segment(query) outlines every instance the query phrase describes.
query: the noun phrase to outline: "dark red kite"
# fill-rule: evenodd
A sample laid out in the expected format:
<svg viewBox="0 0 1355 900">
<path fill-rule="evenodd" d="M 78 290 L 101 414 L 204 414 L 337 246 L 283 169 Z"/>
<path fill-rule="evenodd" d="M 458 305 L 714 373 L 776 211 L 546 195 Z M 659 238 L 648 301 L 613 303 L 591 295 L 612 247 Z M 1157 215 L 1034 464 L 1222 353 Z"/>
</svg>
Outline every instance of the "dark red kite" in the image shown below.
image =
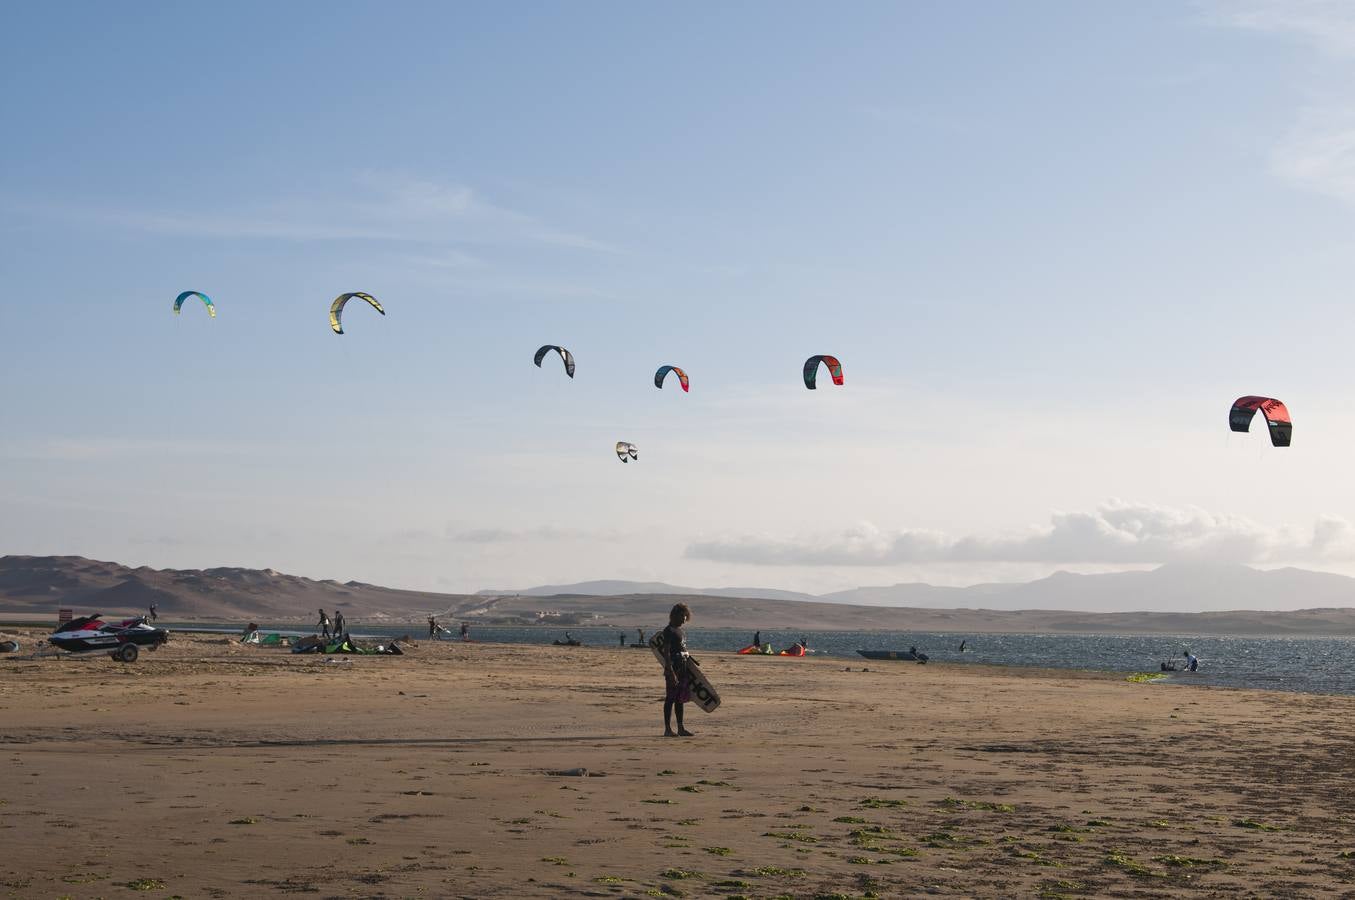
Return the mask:
<svg viewBox="0 0 1355 900">
<path fill-rule="evenodd" d="M 1292 431 L 1292 424 L 1289 412 L 1283 402 L 1276 399 L 1257 396 L 1244 396 L 1235 401 L 1230 410 L 1229 419 L 1230 429 L 1235 432 L 1247 432 L 1256 411 L 1260 410 L 1265 418 L 1269 427 L 1272 444 L 1277 447 L 1290 447 Z"/>
</svg>

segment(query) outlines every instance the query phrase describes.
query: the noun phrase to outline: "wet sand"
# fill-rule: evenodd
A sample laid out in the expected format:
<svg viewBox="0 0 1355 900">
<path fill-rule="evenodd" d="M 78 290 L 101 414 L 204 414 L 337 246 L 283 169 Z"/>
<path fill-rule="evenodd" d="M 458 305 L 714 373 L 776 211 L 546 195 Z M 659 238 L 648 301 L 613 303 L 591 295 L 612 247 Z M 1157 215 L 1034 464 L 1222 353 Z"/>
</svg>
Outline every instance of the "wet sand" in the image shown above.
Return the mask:
<svg viewBox="0 0 1355 900">
<path fill-rule="evenodd" d="M 168 647 L 127 666 L 104 657 L 0 661 L 0 897 L 214 896 L 313 894 L 321 897 L 894 896 L 1338 896 L 1355 888 L 1355 795 L 1352 790 L 1355 699 L 1130 683 L 1121 676 L 846 660 L 794 660 L 702 654 L 704 668 L 725 699 L 714 715 L 688 708 L 692 739 L 661 738 L 661 676 L 645 650 L 421 643 L 404 657 L 319 657 L 239 645 L 221 637 L 175 635 Z"/>
</svg>

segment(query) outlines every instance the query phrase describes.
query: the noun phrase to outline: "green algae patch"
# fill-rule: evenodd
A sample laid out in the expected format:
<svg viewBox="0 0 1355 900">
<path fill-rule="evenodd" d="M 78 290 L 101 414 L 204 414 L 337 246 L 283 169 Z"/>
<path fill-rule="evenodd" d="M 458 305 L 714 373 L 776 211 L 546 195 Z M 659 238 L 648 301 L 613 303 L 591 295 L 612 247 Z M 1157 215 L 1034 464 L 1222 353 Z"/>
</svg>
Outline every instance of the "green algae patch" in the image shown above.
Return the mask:
<svg viewBox="0 0 1355 900">
<path fill-rule="evenodd" d="M 1128 682 L 1137 683 L 1151 683 L 1162 680 L 1167 677 L 1165 673 L 1159 672 L 1140 672 L 1131 674 L 1124 679 Z"/>
<path fill-rule="evenodd" d="M 800 831 L 770 831 L 763 834 L 764 837 L 769 837 L 784 840 L 795 841 L 805 843 L 818 843 L 818 838 Z"/>
<path fill-rule="evenodd" d="M 1155 872 L 1143 864 L 1135 860 L 1127 854 L 1121 851 L 1111 851 L 1104 859 L 1106 864 L 1119 868 L 1129 874 L 1141 877 L 1162 877 L 1162 873 Z"/>
<path fill-rule="evenodd" d="M 1016 858 L 1027 860 L 1041 866 L 1056 867 L 1062 867 L 1062 864 L 1043 855 L 1038 852 L 1031 850 L 1025 850 L 1012 848 L 1011 855 Z"/>
<path fill-rule="evenodd" d="M 879 809 L 888 808 L 900 808 L 908 806 L 907 801 L 894 799 L 890 799 L 875 797 L 869 797 L 860 801 L 858 805 L 863 808 Z"/>
<path fill-rule="evenodd" d="M 1252 819 L 1234 819 L 1231 824 L 1238 827 L 1268 832 L 1273 832 L 1282 830 L 1281 826 L 1272 825 Z"/>
<path fill-rule="evenodd" d="M 1153 857 L 1154 861 L 1166 866 L 1177 868 L 1191 868 L 1196 867 L 1219 868 L 1225 867 L 1227 863 L 1222 860 L 1197 858 L 1177 855 L 1162 855 Z"/>
<path fill-rule="evenodd" d="M 806 873 L 803 869 L 788 869 L 776 866 L 762 866 L 751 870 L 750 874 L 755 877 L 764 878 L 773 878 L 777 877 L 792 878 L 798 878 L 805 877 Z"/>
<path fill-rule="evenodd" d="M 153 878 L 143 878 L 127 882 L 125 885 L 128 889 L 136 891 L 152 891 L 165 889 L 167 885 L 165 881 Z"/>
<path fill-rule="evenodd" d="M 966 809 L 1010 813 L 1015 811 L 1015 807 L 1010 804 L 1005 804 L 983 801 L 965 800 L 952 797 L 947 797 L 939 801 L 936 801 L 935 805 L 951 809 Z"/>
</svg>

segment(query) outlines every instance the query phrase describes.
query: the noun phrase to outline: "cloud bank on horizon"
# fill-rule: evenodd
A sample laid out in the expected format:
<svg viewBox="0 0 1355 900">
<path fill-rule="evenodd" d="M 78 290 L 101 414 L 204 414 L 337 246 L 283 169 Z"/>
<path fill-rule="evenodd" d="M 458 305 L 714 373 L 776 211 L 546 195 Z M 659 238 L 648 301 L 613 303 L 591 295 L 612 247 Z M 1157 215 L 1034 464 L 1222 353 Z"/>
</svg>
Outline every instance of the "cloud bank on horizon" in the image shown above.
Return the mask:
<svg viewBox="0 0 1355 900">
<path fill-rule="evenodd" d="M 795 538 L 743 537 L 692 542 L 685 550 L 690 559 L 764 566 L 889 566 L 912 563 L 978 563 L 1117 564 L 1138 565 L 1188 561 L 1267 564 L 1347 561 L 1355 558 L 1355 526 L 1345 519 L 1324 515 L 1307 534 L 1289 527 L 1269 528 L 1243 517 L 1219 515 L 1195 508 L 1174 509 L 1111 500 L 1093 512 L 1052 514 L 1050 525 L 1009 536 L 952 536 L 931 530 L 883 530 L 868 522 L 837 532 L 806 534 Z"/>
</svg>

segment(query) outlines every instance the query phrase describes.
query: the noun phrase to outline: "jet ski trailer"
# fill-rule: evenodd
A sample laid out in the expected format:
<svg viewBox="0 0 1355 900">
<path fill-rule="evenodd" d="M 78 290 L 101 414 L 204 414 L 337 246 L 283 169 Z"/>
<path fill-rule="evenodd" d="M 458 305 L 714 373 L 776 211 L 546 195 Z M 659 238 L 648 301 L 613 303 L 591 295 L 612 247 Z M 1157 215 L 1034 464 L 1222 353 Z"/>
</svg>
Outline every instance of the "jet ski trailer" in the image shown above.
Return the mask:
<svg viewBox="0 0 1355 900">
<path fill-rule="evenodd" d="M 150 625 L 144 615 L 110 624 L 103 622 L 100 613 L 91 616 L 76 618 L 60 625 L 47 639 L 50 644 L 60 649 L 77 654 L 104 652 L 113 658 L 125 663 L 135 662 L 142 646 L 153 652 L 168 641 L 169 630 Z"/>
</svg>

